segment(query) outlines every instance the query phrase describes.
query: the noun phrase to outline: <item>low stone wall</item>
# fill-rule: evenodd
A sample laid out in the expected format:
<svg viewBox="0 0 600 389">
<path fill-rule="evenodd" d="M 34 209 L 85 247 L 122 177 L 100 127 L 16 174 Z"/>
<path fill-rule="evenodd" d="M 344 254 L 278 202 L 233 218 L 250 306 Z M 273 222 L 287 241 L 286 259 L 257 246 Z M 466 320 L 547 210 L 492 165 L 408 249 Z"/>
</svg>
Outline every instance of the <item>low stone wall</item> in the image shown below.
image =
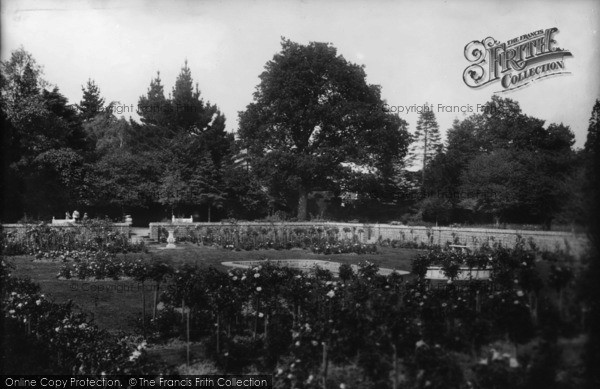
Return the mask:
<svg viewBox="0 0 600 389">
<path fill-rule="evenodd" d="M 17 236 L 24 235 L 28 227 L 34 226 L 36 224 L 2 224 L 2 231 L 8 233 L 12 232 L 16 232 Z M 57 229 L 80 229 L 85 227 L 80 224 L 74 223 L 68 224 L 48 224 L 49 227 Z M 127 234 L 129 236 L 131 236 L 131 223 L 113 223 L 113 225 L 119 232 Z"/>
<path fill-rule="evenodd" d="M 379 224 L 339 223 L 323 222 L 319 223 L 309 222 L 278 223 L 240 222 L 235 224 L 229 223 L 150 223 L 150 238 L 157 242 L 159 228 L 178 227 L 182 230 L 186 228 L 193 228 L 200 231 L 210 228 L 228 228 L 237 230 L 242 233 L 249 229 L 260 228 L 269 228 L 277 230 L 317 227 L 328 229 L 338 228 L 339 239 L 357 237 L 359 241 L 366 243 L 374 243 L 385 239 L 407 242 L 444 245 L 448 242 L 455 244 L 461 244 L 474 249 L 485 243 L 491 244 L 498 242 L 507 247 L 513 247 L 519 237 L 532 242 L 542 250 L 553 251 L 557 249 L 568 251 L 576 256 L 583 254 L 587 247 L 588 241 L 586 235 L 567 232 L 470 228 L 436 227 L 425 227 Z M 177 238 L 177 230 L 174 234 Z"/>
</svg>

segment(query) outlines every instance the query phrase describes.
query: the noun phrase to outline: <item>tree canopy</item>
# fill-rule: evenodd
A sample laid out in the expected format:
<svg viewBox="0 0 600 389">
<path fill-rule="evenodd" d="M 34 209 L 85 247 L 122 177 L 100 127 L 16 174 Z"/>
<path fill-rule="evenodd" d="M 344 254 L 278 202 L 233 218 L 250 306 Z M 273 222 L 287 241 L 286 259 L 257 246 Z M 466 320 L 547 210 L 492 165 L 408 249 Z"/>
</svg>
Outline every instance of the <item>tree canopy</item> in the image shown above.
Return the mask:
<svg viewBox="0 0 600 389">
<path fill-rule="evenodd" d="M 338 189 L 344 188 L 354 171 L 363 171 L 382 176 L 391 175 L 394 162 L 405 155 L 409 138 L 404 121 L 397 116 L 384 113 L 381 108 L 383 104 L 378 86 L 367 84 L 364 67 L 349 62 L 339 54 L 334 47 L 326 43 L 313 42 L 307 45 L 302 45 L 283 38 L 281 43 L 282 49 L 266 64 L 252 102 L 240 116 L 239 138 L 250 157 L 252 169 L 273 188 L 280 184 L 296 190 L 298 201 L 298 218 L 303 221 L 307 215 L 307 198 L 310 191 L 317 188 Z"/>
<path fill-rule="evenodd" d="M 564 199 L 569 196 L 568 189 L 562 184 L 573 171 L 575 154 L 571 148 L 575 137 L 570 129 L 562 124 L 551 124 L 544 128 L 544 121 L 524 114 L 518 103 L 512 100 L 494 96 L 484 106 L 484 113 L 470 116 L 461 121 L 456 120 L 447 135 L 447 146 L 445 152 L 435 158 L 428 169 L 429 178 L 426 182 L 427 190 L 458 195 L 451 198 L 454 208 L 470 211 L 471 215 L 486 215 L 499 220 L 511 220 L 517 222 L 542 222 L 547 225 L 560 211 L 564 204 Z"/>
<path fill-rule="evenodd" d="M 416 128 L 410 150 L 410 159 L 413 164 L 417 161 L 421 162 L 422 170 L 422 179 L 421 184 L 424 185 L 427 164 L 435 157 L 435 155 L 440 153 L 442 149 L 441 137 L 439 131 L 439 127 L 433 111 L 426 102 L 423 106 L 428 108 L 423 110 L 419 115 Z"/>
<path fill-rule="evenodd" d="M 159 72 L 150 80 L 148 89 L 138 100 L 139 121 L 117 116 L 119 101 L 107 102 L 92 77 L 82 87 L 82 97 L 76 105 L 43 78 L 42 67 L 22 47 L 0 64 L 0 119 L 3 125 L 3 220 L 17 220 L 24 215 L 47 219 L 71 209 L 85 207 L 93 214 L 114 216 L 129 213 L 145 214 L 148 222 L 174 213 L 197 216 L 204 220 L 227 217 L 258 219 L 272 212 L 307 219 L 309 202 L 321 217 L 371 220 L 396 220 L 411 211 L 410 218 L 441 223 L 499 221 L 526 223 L 588 223 L 588 213 L 594 193 L 600 105 L 597 100 L 591 115 L 587 141 L 583 150 L 573 150 L 574 136 L 568 125 L 544 122 L 523 112 L 517 101 L 493 96 L 483 107 L 483 112 L 455 121 L 447 133 L 443 146 L 433 110 L 420 113 L 415 138 L 408 133 L 408 124 L 397 115 L 385 111 L 380 86 L 368 84 L 364 67 L 347 61 L 331 44 L 314 42 L 305 45 L 282 39 L 281 48 L 265 66 L 251 103 L 239 115 L 239 127 L 236 137 L 225 129 L 225 118 L 218 106 L 205 99 L 186 60 L 168 93 Z M 412 141 L 412 149 L 425 167 L 420 173 L 405 168 L 405 157 Z M 413 198 L 419 188 L 425 196 Z"/>
</svg>

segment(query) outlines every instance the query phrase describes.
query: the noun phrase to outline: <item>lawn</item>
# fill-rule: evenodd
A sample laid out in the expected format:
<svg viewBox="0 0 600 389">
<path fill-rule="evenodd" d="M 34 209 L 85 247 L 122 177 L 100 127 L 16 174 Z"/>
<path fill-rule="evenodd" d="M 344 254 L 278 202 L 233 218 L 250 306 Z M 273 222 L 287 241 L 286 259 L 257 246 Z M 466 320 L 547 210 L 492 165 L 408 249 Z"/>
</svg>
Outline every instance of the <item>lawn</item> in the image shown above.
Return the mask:
<svg viewBox="0 0 600 389">
<path fill-rule="evenodd" d="M 59 302 L 73 301 L 81 310 L 90 314 L 98 326 L 114 333 L 122 331 L 131 333 L 142 312 L 142 293 L 145 293 L 146 309 L 150 313 L 154 296 L 154 286 L 151 282 L 142 285 L 132 280 L 100 280 L 83 281 L 79 280 L 58 280 L 56 276 L 61 266 L 61 262 L 34 262 L 31 256 L 16 256 L 9 259 L 15 266 L 14 276 L 30 278 L 41 286 L 42 292 Z M 411 249 L 396 249 L 385 247 L 379 247 L 379 253 L 362 255 L 350 254 L 323 255 L 300 249 L 280 250 L 232 251 L 214 247 L 206 247 L 185 243 L 178 245 L 177 249 L 167 250 L 163 249 L 164 245 L 150 245 L 148 254 L 125 254 L 132 258 L 144 256 L 173 263 L 175 266 L 187 263 L 193 263 L 199 266 L 213 266 L 222 270 L 228 269 L 220 262 L 231 261 L 269 259 L 314 259 L 329 260 L 343 263 L 356 264 L 366 259 L 377 264 L 381 267 L 403 270 L 410 270 L 411 260 L 422 251 Z"/>
</svg>

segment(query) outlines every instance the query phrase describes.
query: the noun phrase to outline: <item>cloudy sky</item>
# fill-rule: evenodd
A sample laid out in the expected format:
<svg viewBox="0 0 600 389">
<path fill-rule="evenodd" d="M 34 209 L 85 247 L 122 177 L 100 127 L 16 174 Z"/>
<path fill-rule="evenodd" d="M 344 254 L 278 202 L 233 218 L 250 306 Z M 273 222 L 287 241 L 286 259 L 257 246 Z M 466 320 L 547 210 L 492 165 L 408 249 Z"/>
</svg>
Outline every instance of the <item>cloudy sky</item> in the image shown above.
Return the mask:
<svg viewBox="0 0 600 389">
<path fill-rule="evenodd" d="M 433 104 L 441 128 L 444 132 L 462 114 L 437 110 L 437 106 L 475 106 L 489 100 L 493 93 L 502 89 L 498 83 L 477 89 L 467 88 L 461 76 L 469 64 L 463 55 L 466 43 L 490 36 L 501 42 L 535 31 L 555 27 L 560 31 L 554 36 L 558 46 L 571 51 L 574 56 L 565 59 L 567 75 L 548 78 L 512 92 L 498 94 L 517 100 L 525 113 L 545 120 L 549 123 L 565 123 L 576 133 L 577 147 L 583 145 L 593 104 L 600 95 L 599 1 L 477 1 L 268 1 L 1 1 L 1 60 L 6 60 L 11 51 L 23 45 L 44 68 L 45 79 L 56 86 L 75 104 L 81 99 L 81 87 L 89 77 L 95 80 L 107 101 L 119 101 L 124 105 L 136 105 L 139 97 L 146 92 L 151 80 L 159 69 L 167 91 L 171 89 L 186 58 L 205 100 L 217 104 L 226 115 L 228 131 L 236 131 L 238 113 L 250 102 L 264 65 L 280 48 L 281 36 L 305 44 L 311 41 L 331 42 L 346 59 L 365 66 L 369 83 L 381 85 L 383 97 L 393 106 Z M 418 115 L 401 113 L 413 132 Z"/>
</svg>

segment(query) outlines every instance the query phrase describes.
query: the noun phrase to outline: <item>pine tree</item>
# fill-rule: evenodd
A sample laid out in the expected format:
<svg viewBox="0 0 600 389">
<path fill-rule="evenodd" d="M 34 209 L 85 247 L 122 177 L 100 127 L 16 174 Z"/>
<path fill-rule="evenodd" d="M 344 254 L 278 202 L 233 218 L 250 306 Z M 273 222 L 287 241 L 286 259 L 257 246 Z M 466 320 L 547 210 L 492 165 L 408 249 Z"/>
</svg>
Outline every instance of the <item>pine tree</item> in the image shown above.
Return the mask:
<svg viewBox="0 0 600 389">
<path fill-rule="evenodd" d="M 156 78 L 152 79 L 146 96 L 141 96 L 138 101 L 138 113 L 143 124 L 168 127 L 171 121 L 172 111 L 173 111 L 169 100 L 166 99 L 164 93 L 164 88 L 161 82 L 160 72 L 157 72 Z"/>
<path fill-rule="evenodd" d="M 105 99 L 101 97 L 100 90 L 99 88 L 92 79 L 88 79 L 86 87 L 82 87 L 83 97 L 79 105 L 77 106 L 80 112 L 80 115 L 83 121 L 88 121 L 95 117 L 98 114 L 103 111 L 104 107 Z"/>
<path fill-rule="evenodd" d="M 173 108 L 173 127 L 178 134 L 184 134 L 192 137 L 187 140 L 197 146 L 196 154 L 209 152 L 212 157 L 215 166 L 219 167 L 224 157 L 229 154 L 232 138 L 225 130 L 225 118 L 216 106 L 204 101 L 201 97 L 198 84 L 194 85 L 190 69 L 186 60 L 176 81 L 172 93 L 171 104 Z"/>
<path fill-rule="evenodd" d="M 172 93 L 172 104 L 174 109 L 175 125 L 181 131 L 192 134 L 197 134 L 205 129 L 211 118 L 208 114 L 207 110 L 200 96 L 198 85 L 194 88 L 191 71 L 186 60 L 176 81 Z"/>
<path fill-rule="evenodd" d="M 422 165 L 422 180 L 421 184 L 423 185 L 425 180 L 425 172 L 427 165 L 433 158 L 437 154 L 442 151 L 442 145 L 439 131 L 439 127 L 434 113 L 427 103 L 424 104 L 425 109 L 420 113 L 415 133 L 413 136 L 413 144 L 410 151 L 409 162 L 414 165 L 416 160 L 420 161 Z"/>
</svg>

